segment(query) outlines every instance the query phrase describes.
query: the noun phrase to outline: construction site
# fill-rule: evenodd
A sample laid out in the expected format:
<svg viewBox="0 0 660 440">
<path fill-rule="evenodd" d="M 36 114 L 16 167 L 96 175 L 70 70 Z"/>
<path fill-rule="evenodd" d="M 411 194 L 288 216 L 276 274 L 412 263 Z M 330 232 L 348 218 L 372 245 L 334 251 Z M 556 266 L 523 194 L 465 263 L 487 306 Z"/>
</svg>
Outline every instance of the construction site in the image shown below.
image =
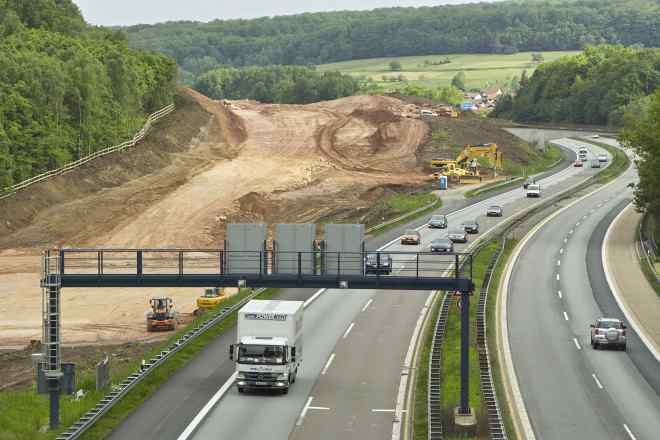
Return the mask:
<svg viewBox="0 0 660 440">
<path fill-rule="evenodd" d="M 292 223 L 371 222 L 377 203 L 390 195 L 437 189 L 437 172 L 450 176 L 450 186 L 473 175 L 472 184 L 489 182 L 502 168 L 502 155 L 524 163 L 526 146 L 489 121 L 435 114 L 448 136 L 439 142 L 432 127 L 419 113 L 425 106 L 385 96 L 357 96 L 307 105 L 282 105 L 243 101 L 214 101 L 188 88 L 181 88 L 176 100 L 176 108 L 138 147 L 102 158 L 0 200 L 0 349 L 0 370 L 4 385 L 16 382 L 29 366 L 29 355 L 18 357 L 15 351 L 36 345 L 41 336 L 42 295 L 39 286 L 41 251 L 54 247 L 160 247 L 219 248 L 226 224 L 234 222 Z M 165 288 L 157 289 L 67 289 L 62 299 L 64 346 L 89 347 L 90 354 L 110 345 L 123 352 L 163 338 L 178 325 L 189 322 L 196 311 L 233 292 L 205 292 L 201 289 Z M 434 162 L 439 148 L 451 152 L 446 163 Z M 497 143 L 495 154 L 483 152 L 476 145 Z M 472 154 L 464 145 L 473 145 Z M 377 218 L 388 214 L 379 211 Z"/>
</svg>

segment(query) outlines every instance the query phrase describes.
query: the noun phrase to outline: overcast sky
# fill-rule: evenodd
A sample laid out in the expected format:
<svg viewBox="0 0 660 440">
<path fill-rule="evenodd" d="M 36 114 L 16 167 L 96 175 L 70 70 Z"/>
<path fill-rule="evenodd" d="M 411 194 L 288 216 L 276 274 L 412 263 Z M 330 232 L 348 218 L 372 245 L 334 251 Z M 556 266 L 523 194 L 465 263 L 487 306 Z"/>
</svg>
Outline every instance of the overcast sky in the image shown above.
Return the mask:
<svg viewBox="0 0 660 440">
<path fill-rule="evenodd" d="M 80 8 L 87 22 L 96 25 L 129 25 L 145 23 L 149 24 L 167 21 L 189 20 L 202 21 L 210 21 L 216 19 L 249 18 L 266 16 L 337 10 L 371 9 L 380 7 L 431 6 L 442 4 L 454 4 L 474 2 L 479 0 L 312 0 L 170 0 L 73 0 Z"/>
</svg>

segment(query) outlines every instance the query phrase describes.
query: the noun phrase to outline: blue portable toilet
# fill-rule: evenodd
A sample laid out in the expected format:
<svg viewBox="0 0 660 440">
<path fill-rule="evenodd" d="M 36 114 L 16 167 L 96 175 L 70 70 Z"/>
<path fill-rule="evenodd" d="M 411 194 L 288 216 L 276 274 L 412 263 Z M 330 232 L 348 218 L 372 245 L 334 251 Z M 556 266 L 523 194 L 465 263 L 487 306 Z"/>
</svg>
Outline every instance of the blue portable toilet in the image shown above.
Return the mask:
<svg viewBox="0 0 660 440">
<path fill-rule="evenodd" d="M 442 190 L 446 190 L 448 181 L 447 176 L 443 175 L 440 175 L 439 178 L 439 189 Z"/>
</svg>

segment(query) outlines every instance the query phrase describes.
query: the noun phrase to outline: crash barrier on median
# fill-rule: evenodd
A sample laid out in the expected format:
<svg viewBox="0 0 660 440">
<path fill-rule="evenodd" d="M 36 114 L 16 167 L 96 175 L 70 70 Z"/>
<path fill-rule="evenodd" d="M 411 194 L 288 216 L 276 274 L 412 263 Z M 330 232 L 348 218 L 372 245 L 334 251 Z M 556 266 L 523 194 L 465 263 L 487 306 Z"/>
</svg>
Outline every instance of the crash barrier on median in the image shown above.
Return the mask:
<svg viewBox="0 0 660 440">
<path fill-rule="evenodd" d="M 507 234 L 533 215 L 564 198 L 570 196 L 576 192 L 587 187 L 595 182 L 599 173 L 592 176 L 542 200 L 535 203 L 529 207 L 516 213 L 482 235 L 474 245 L 470 252 L 475 255 L 489 243 L 500 238 L 505 242 Z M 488 402 L 484 399 L 487 407 L 489 434 L 489 438 L 493 440 L 507 439 L 495 388 L 492 386 L 488 388 L 489 392 Z M 435 393 L 440 399 L 441 393 L 441 381 L 434 382 L 434 389 L 431 388 L 431 375 L 441 376 L 440 364 L 429 364 L 435 367 L 429 369 L 429 387 L 428 394 Z M 435 419 L 431 420 L 431 404 L 429 399 L 428 426 L 429 440 L 431 440 L 430 433 L 432 422 L 435 433 L 433 439 L 442 440 L 442 427 L 437 426 L 440 422 Z M 480 356 L 480 376 L 483 389 L 483 381 L 489 379 L 492 385 L 492 373 L 490 361 L 482 362 Z M 484 299 L 483 310 L 483 318 L 484 338 L 487 325 L 485 311 L 486 303 Z M 433 345 L 433 350 L 442 353 L 442 337 L 438 343 Z M 446 325 L 447 315 L 442 316 L 442 308 L 438 320 L 445 319 L 442 328 Z M 438 399 L 438 408 L 442 404 Z M 488 350 L 487 345 L 485 345 L 486 353 Z"/>
<path fill-rule="evenodd" d="M 93 160 L 106 155 L 124 150 L 128 148 L 133 147 L 146 137 L 155 122 L 171 113 L 175 108 L 175 104 L 171 104 L 148 116 L 144 125 L 134 136 L 131 140 L 122 143 L 118 145 L 112 146 L 102 149 L 68 164 L 60 168 L 43 173 L 25 180 L 14 185 L 0 190 L 0 199 L 6 198 L 14 194 L 20 190 L 53 177 L 63 174 Z"/>
<path fill-rule="evenodd" d="M 233 306 L 223 308 L 200 324 L 196 325 L 167 348 L 141 365 L 140 368 L 119 384 L 112 387 L 112 391 L 104 396 L 95 407 L 88 411 L 76 422 L 61 434 L 57 436 L 55 440 L 74 440 L 79 438 L 128 393 L 161 365 L 209 329 L 228 318 L 233 313 L 266 289 L 261 289 L 255 291 Z"/>
<path fill-rule="evenodd" d="M 428 376 L 427 410 L 428 418 L 427 426 L 428 440 L 443 440 L 442 415 L 442 345 L 444 339 L 449 309 L 452 299 L 451 293 L 445 292 L 433 333 L 432 342 L 429 359 Z"/>
<path fill-rule="evenodd" d="M 645 213 L 640 222 L 639 229 L 640 244 L 643 255 L 646 260 L 649 267 L 655 276 L 657 281 L 660 282 L 660 274 L 656 268 L 656 262 L 658 259 L 659 252 L 657 244 L 654 239 L 646 235 L 646 226 L 649 219 L 648 213 Z"/>
</svg>

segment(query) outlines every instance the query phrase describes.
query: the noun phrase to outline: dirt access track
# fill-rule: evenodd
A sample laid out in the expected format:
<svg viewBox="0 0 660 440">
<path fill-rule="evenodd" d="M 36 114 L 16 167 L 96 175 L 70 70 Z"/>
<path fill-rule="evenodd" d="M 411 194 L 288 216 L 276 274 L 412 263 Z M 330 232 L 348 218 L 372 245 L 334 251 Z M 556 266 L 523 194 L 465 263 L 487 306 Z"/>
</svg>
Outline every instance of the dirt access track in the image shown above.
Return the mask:
<svg viewBox="0 0 660 440">
<path fill-rule="evenodd" d="M 347 219 L 360 220 L 354 215 L 365 210 L 392 187 L 408 188 L 422 185 L 426 175 L 417 164 L 416 153 L 429 134 L 425 122 L 406 116 L 406 105 L 397 99 L 377 96 L 359 96 L 310 105 L 268 105 L 247 101 L 215 102 L 189 89 L 180 89 L 176 111 L 157 126 L 156 130 L 140 145 L 129 151 L 105 157 L 67 174 L 36 185 L 0 202 L 0 347 L 24 346 L 32 339 L 41 339 L 41 292 L 39 288 L 40 253 L 43 249 L 56 246 L 89 247 L 220 247 L 227 221 L 312 222 Z M 69 344 L 92 343 L 118 343 L 159 337 L 145 332 L 144 315 L 150 295 L 172 295 L 179 313 L 191 313 L 201 289 L 66 289 L 63 293 L 63 341 Z"/>
</svg>

